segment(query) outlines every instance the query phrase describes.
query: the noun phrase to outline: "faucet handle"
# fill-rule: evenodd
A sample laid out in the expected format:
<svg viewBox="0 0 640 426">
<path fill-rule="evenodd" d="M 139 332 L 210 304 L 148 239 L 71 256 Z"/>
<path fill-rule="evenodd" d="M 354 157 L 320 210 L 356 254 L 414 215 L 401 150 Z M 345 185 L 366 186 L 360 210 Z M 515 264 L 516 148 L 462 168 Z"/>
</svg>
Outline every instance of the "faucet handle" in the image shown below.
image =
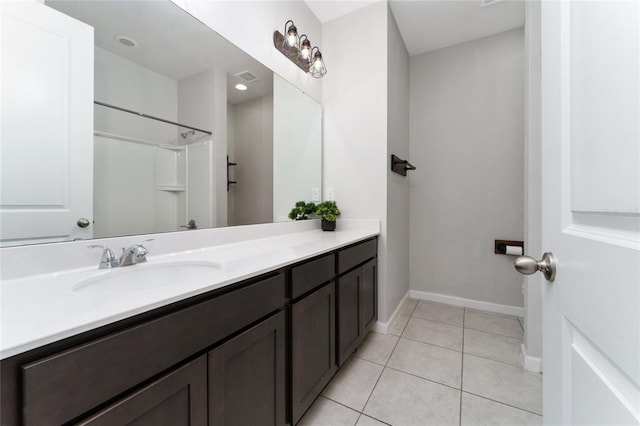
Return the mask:
<svg viewBox="0 0 640 426">
<path fill-rule="evenodd" d="M 103 252 L 99 266 L 99 269 L 108 269 L 119 266 L 119 262 L 116 258 L 111 250 L 107 246 L 101 245 L 88 245 L 87 248 L 99 248 L 103 249 Z"/>
</svg>

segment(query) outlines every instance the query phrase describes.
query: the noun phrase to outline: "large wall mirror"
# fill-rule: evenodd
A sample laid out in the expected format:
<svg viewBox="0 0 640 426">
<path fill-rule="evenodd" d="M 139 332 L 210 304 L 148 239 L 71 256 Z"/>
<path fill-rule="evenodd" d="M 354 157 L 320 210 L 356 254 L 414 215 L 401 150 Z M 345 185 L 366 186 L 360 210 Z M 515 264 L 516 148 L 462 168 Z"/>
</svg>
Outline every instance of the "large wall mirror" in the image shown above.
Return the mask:
<svg viewBox="0 0 640 426">
<path fill-rule="evenodd" d="M 29 132 L 25 124 L 38 119 L 18 110 L 17 99 L 25 99 L 25 92 L 31 91 L 29 73 L 13 73 L 7 58 L 17 57 L 23 71 L 26 65 L 37 69 L 38 60 L 10 47 L 3 33 L 3 74 L 16 79 L 2 103 L 2 151 L 1 234 L 3 246 L 178 231 L 190 232 L 205 228 L 283 221 L 296 200 L 311 200 L 321 194 L 321 105 L 169 1 L 91 1 L 45 0 L 45 5 L 94 28 L 94 43 L 90 48 L 93 64 L 91 111 L 93 123 L 84 156 L 59 155 L 55 142 L 66 150 L 65 136 Z M 91 206 L 79 213 L 69 213 L 71 195 Z M 68 190 L 67 181 L 89 181 L 83 194 Z M 84 179 L 68 169 L 81 162 Z M 56 73 L 56 62 L 48 60 L 51 75 Z M 18 36 L 25 30 L 4 25 Z M 51 42 L 50 57 L 56 56 L 56 44 Z M 44 213 L 67 211 L 53 218 Z M 53 103 L 57 100 L 55 92 L 47 100 Z M 60 182 L 51 177 L 61 175 Z"/>
</svg>

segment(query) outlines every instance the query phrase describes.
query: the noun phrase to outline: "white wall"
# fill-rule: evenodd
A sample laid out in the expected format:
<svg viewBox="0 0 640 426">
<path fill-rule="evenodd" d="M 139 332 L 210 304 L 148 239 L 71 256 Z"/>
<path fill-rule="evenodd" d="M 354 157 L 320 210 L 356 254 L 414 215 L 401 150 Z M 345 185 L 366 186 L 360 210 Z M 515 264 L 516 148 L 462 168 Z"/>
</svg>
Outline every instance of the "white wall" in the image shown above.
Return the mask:
<svg viewBox="0 0 640 426">
<path fill-rule="evenodd" d="M 292 19 L 301 34 L 307 34 L 312 43 L 319 46 L 324 55 L 325 50 L 322 44 L 322 25 L 304 2 L 295 0 L 275 1 L 231 1 L 171 0 L 257 60 L 294 85 L 317 100 L 321 100 L 323 79 L 315 79 L 302 71 L 274 47 L 272 35 L 275 30 L 283 32 L 285 22 Z M 332 58 L 326 64 L 330 73 Z"/>
<path fill-rule="evenodd" d="M 387 167 L 387 68 L 385 63 L 387 55 L 387 4 L 379 2 L 324 24 L 322 45 L 328 71 L 323 80 L 323 145 L 323 188 L 335 188 L 335 198 L 342 213 L 341 218 L 381 219 L 381 232 L 379 246 L 378 320 L 385 323 L 395 307 L 389 312 L 388 300 L 387 259 Z M 345 34 L 347 32 L 366 42 L 367 52 L 359 52 L 352 42 L 345 42 Z M 381 58 L 378 66 L 367 67 L 361 53 L 374 53 Z M 340 228 L 340 218 L 337 223 Z"/>
<path fill-rule="evenodd" d="M 277 75 L 274 75 L 273 96 L 273 221 L 288 221 L 288 215 L 297 201 L 311 201 L 314 188 L 319 196 L 322 182 L 322 165 L 320 160 L 322 156 L 322 106 L 317 102 Z"/>
<path fill-rule="evenodd" d="M 273 162 L 264 160 L 273 158 L 273 94 L 234 105 L 229 105 L 229 109 L 232 119 L 228 121 L 233 127 L 232 133 L 234 140 L 229 144 L 233 146 L 234 155 L 230 159 L 238 165 L 231 168 L 231 175 L 238 183 L 231 186 L 230 196 L 233 200 L 234 215 L 231 221 L 234 225 L 241 225 L 273 222 Z"/>
<path fill-rule="evenodd" d="M 513 257 L 493 254 L 495 239 L 523 240 L 523 224 L 524 69 L 524 51 L 523 28 L 412 57 L 410 61 L 410 146 L 411 160 L 419 169 L 411 174 L 410 224 L 411 234 L 410 280 L 411 289 L 518 307 L 523 307 L 522 278 L 513 268 Z"/>
<path fill-rule="evenodd" d="M 95 47 L 94 60 L 94 96 L 95 100 L 176 122 L 178 118 L 178 105 L 177 101 L 178 93 L 176 81 L 134 63 L 99 47 Z M 164 143 L 175 143 L 176 135 L 175 126 L 144 118 L 134 115 L 100 106 L 94 106 L 94 128 L 97 130 L 129 137 Z"/>
<path fill-rule="evenodd" d="M 389 11 L 388 16 L 388 50 L 387 55 L 388 77 L 388 102 L 387 106 L 388 116 L 387 143 L 388 147 L 387 158 L 387 218 L 388 282 L 388 299 L 389 315 L 393 313 L 396 307 L 409 290 L 409 176 L 403 177 L 391 171 L 389 161 L 392 153 L 402 158 L 411 161 L 409 150 L 409 57 L 401 37 L 393 15 Z"/>
</svg>

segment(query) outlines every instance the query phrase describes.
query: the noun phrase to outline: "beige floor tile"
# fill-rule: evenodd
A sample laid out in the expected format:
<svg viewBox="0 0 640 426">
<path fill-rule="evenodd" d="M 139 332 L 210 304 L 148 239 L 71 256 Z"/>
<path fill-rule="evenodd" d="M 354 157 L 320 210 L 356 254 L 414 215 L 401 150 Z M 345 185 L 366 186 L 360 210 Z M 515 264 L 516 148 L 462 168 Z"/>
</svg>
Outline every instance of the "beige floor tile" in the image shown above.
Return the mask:
<svg viewBox="0 0 640 426">
<path fill-rule="evenodd" d="M 464 327 L 480 331 L 503 335 L 509 337 L 518 338 L 522 339 L 524 334 L 517 318 L 487 313 L 471 310 L 465 311 Z"/>
<path fill-rule="evenodd" d="M 407 324 L 403 333 L 402 337 L 451 349 L 460 351 L 462 350 L 463 328 L 412 317 Z"/>
<path fill-rule="evenodd" d="M 321 396 L 317 399 L 298 424 L 298 426 L 351 426 L 355 425 L 360 413 L 335 402 L 327 399 Z"/>
<path fill-rule="evenodd" d="M 387 367 L 395 369 L 427 379 L 460 389 L 461 384 L 462 362 L 462 353 L 457 351 L 446 349 L 428 344 L 401 338 L 388 363 Z"/>
<path fill-rule="evenodd" d="M 400 336 L 403 332 L 407 323 L 411 317 L 403 315 L 397 315 L 393 322 L 389 327 L 388 334 L 393 335 Z"/>
<path fill-rule="evenodd" d="M 419 302 L 413 312 L 412 316 L 414 317 L 433 321 L 457 326 L 462 327 L 463 323 L 464 309 L 447 305 L 438 304 L 427 302 Z"/>
<path fill-rule="evenodd" d="M 356 426 L 384 426 L 388 424 L 381 422 L 378 420 L 370 417 L 363 414 L 364 415 L 361 415 L 356 424 Z"/>
<path fill-rule="evenodd" d="M 538 414 L 542 414 L 542 375 L 526 371 L 521 368 L 500 362 L 477 357 L 472 355 L 463 354 L 463 391 L 478 395 Z"/>
<path fill-rule="evenodd" d="M 350 357 L 324 390 L 322 395 L 328 398 L 345 405 L 358 411 L 362 411 L 363 408 L 382 372 L 384 366 L 355 357 Z"/>
<path fill-rule="evenodd" d="M 459 418 L 460 391 L 423 379 L 387 368 L 385 369 L 366 406 L 363 413 L 387 423 L 394 425 L 458 425 Z"/>
<path fill-rule="evenodd" d="M 513 338 L 505 336 L 469 329 L 465 329 L 464 334 L 464 352 L 474 355 L 495 360 L 500 361 L 521 367 L 522 365 L 521 357 L 522 351 L 521 349 L 522 339 Z"/>
<path fill-rule="evenodd" d="M 410 316 L 418 303 L 418 301 L 417 300 L 409 299 L 405 299 L 398 311 L 397 315 Z"/>
<path fill-rule="evenodd" d="M 542 425 L 542 417 L 538 415 L 479 397 L 463 392 L 462 399 L 461 422 L 461 426 L 537 426 Z"/>
<path fill-rule="evenodd" d="M 383 365 L 385 365 L 387 362 L 398 341 L 399 337 L 394 335 L 388 335 L 372 332 L 371 331 L 364 341 L 360 346 L 355 353 L 355 356 L 373 362 Z"/>
</svg>

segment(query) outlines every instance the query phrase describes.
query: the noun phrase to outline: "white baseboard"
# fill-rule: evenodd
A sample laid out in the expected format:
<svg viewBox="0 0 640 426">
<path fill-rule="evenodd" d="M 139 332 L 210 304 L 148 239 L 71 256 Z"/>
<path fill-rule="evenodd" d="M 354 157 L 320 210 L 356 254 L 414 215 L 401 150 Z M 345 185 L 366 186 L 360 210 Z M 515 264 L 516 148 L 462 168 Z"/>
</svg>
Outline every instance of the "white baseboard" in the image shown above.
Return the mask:
<svg viewBox="0 0 640 426">
<path fill-rule="evenodd" d="M 372 327 L 371 331 L 377 332 L 383 334 L 388 334 L 389 327 L 393 324 L 399 312 L 401 307 L 405 301 L 409 298 L 410 292 L 408 291 L 397 306 L 394 312 L 391 316 L 387 322 L 382 322 L 378 320 Z"/>
<path fill-rule="evenodd" d="M 533 372 L 538 373 L 542 373 L 542 359 L 538 357 L 534 357 L 527 355 L 526 347 L 524 343 L 521 346 L 521 355 L 524 369 Z"/>
<path fill-rule="evenodd" d="M 411 298 L 415 299 L 431 301 L 441 303 L 481 310 L 502 314 L 520 317 L 524 317 L 524 308 L 516 306 L 500 304 L 482 301 L 435 293 L 414 290 L 410 290 L 409 294 Z"/>
</svg>

